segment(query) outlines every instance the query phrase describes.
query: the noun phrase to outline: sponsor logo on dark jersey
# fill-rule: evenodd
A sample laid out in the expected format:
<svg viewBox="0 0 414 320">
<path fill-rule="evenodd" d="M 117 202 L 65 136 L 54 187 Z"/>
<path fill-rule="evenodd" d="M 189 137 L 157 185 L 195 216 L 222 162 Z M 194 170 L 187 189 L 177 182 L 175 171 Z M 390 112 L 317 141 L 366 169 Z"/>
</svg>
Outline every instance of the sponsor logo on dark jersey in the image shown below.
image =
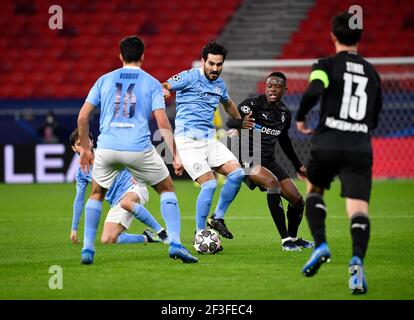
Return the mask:
<svg viewBox="0 0 414 320">
<path fill-rule="evenodd" d="M 282 130 L 271 129 L 273 128 L 268 128 L 264 126 L 261 126 L 257 124 L 255 124 L 254 129 L 259 130 L 259 131 L 268 135 L 276 136 L 280 135 L 281 131 Z"/>
</svg>

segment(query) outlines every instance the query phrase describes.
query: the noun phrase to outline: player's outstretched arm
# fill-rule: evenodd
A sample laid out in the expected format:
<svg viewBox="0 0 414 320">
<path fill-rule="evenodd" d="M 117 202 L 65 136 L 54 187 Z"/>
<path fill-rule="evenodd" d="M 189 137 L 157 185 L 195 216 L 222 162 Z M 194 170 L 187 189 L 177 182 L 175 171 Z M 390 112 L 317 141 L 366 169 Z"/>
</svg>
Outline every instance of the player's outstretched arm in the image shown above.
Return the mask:
<svg viewBox="0 0 414 320">
<path fill-rule="evenodd" d="M 237 107 L 231 98 L 230 98 L 226 101 L 222 101 L 222 102 L 224 109 L 229 116 L 235 119 L 242 119 L 242 118 L 237 109 Z"/>
<path fill-rule="evenodd" d="M 236 119 L 229 117 L 226 123 L 226 125 L 228 128 L 239 129 L 250 129 L 254 127 L 255 123 L 254 120 L 256 120 L 250 116 L 252 116 L 252 112 L 251 112 L 246 116 L 242 118 L 244 119 Z"/>
<path fill-rule="evenodd" d="M 89 119 L 95 108 L 95 106 L 88 102 L 85 102 L 80 111 L 78 117 L 78 128 L 80 143 L 80 167 L 83 172 L 88 173 L 90 170 L 94 157 L 94 156 L 89 144 Z"/>
<path fill-rule="evenodd" d="M 85 183 L 81 181 L 77 181 L 76 186 L 76 195 L 73 204 L 73 210 L 72 225 L 71 229 L 70 240 L 75 244 L 79 243 L 77 236 L 77 233 L 78 227 L 83 210 L 84 204 L 84 200 L 87 184 L 87 182 Z"/>
<path fill-rule="evenodd" d="M 299 108 L 296 118 L 296 126 L 298 131 L 303 134 L 309 134 L 313 133 L 313 129 L 307 128 L 306 123 L 306 115 L 317 103 L 321 94 L 323 93 L 324 88 L 324 84 L 321 80 L 317 79 L 310 82 L 307 89 L 302 97 Z"/>
<path fill-rule="evenodd" d="M 181 160 L 177 151 L 175 141 L 173 135 L 173 131 L 170 123 L 167 116 L 165 109 L 155 109 L 154 114 L 155 118 L 162 137 L 167 146 L 173 155 L 173 164 L 175 171 L 176 175 L 182 175 L 184 169 Z"/>
</svg>

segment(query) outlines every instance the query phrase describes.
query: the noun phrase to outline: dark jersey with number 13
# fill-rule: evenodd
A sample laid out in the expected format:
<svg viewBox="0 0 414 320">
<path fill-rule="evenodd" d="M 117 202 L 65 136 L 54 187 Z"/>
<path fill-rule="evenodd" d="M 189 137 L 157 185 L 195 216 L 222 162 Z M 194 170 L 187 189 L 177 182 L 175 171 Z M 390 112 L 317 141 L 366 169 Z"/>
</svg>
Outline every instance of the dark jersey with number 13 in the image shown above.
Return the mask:
<svg viewBox="0 0 414 320">
<path fill-rule="evenodd" d="M 319 124 L 312 138 L 313 149 L 336 150 L 351 150 L 371 153 L 371 130 L 377 126 L 378 117 L 382 107 L 382 96 L 380 84 L 380 77 L 372 65 L 355 52 L 343 51 L 331 57 L 319 60 L 313 66 L 310 81 L 317 79 L 322 81 L 324 88 L 322 96 Z M 302 121 L 309 110 L 305 110 L 307 106 L 301 106 L 298 112 L 297 120 Z"/>
</svg>

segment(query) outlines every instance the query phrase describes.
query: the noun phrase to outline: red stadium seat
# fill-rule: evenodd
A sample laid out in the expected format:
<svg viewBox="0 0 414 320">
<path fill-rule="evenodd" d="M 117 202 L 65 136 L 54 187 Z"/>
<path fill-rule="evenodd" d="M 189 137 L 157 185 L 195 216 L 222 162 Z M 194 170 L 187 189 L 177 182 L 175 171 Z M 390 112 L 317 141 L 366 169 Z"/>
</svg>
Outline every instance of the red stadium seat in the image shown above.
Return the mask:
<svg viewBox="0 0 414 320">
<path fill-rule="evenodd" d="M 414 23 L 412 2 L 408 1 L 389 0 L 391 1 L 360 1 L 358 4 L 364 7 L 363 24 L 364 29 L 363 38 L 366 41 L 361 42 L 361 53 L 366 56 L 414 56 L 414 47 L 412 43 L 413 38 L 404 32 L 404 26 L 412 24 L 411 31 L 414 34 Z M 348 0 L 340 2 L 336 1 L 317 0 L 313 8 L 309 11 L 307 16 L 304 20 L 300 22 L 298 30 L 294 34 L 289 43 L 286 43 L 281 53 L 277 58 L 316 58 L 322 55 L 333 53 L 333 48 L 330 42 L 329 36 L 330 24 L 331 17 L 340 11 L 344 11 L 354 3 Z M 297 42 L 307 42 L 307 39 L 311 39 L 312 45 L 308 45 L 306 52 L 296 48 Z M 388 46 L 391 41 L 393 46 Z"/>
<path fill-rule="evenodd" d="M 144 69 L 152 72 L 163 81 L 177 72 L 190 67 L 192 61 L 199 59 L 201 46 L 207 41 L 216 37 L 230 16 L 237 8 L 242 0 L 214 0 L 202 2 L 171 0 L 167 2 L 159 0 L 146 1 L 142 0 L 85 1 L 81 0 L 62 0 L 61 4 L 64 8 L 64 27 L 62 31 L 49 29 L 47 24 L 49 3 L 45 1 L 33 1 L 36 10 L 30 10 L 15 12 L 15 4 L 10 1 L 0 1 L 0 9 L 2 13 L 0 17 L 0 68 L 2 80 L 13 70 L 13 74 L 6 86 L 0 86 L 1 97 L 31 98 L 29 97 L 83 98 L 96 80 L 101 74 L 121 67 L 118 57 L 118 44 L 122 37 L 135 34 L 142 36 L 146 45 Z M 213 24 L 208 13 L 219 6 L 220 10 L 215 10 Z M 20 82 L 24 75 L 26 84 L 22 90 Z"/>
</svg>

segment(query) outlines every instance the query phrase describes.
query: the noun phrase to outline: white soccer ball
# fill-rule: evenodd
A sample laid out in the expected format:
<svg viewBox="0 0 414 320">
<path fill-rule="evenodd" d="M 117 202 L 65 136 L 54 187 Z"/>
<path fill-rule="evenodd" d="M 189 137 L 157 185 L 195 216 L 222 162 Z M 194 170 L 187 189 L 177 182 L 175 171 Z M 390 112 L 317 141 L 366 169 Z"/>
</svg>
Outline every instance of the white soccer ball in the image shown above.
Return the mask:
<svg viewBox="0 0 414 320">
<path fill-rule="evenodd" d="M 215 253 L 217 250 L 221 245 L 221 241 L 216 231 L 211 229 L 204 229 L 206 230 L 201 230 L 196 233 L 194 237 L 194 245 L 193 245 L 195 249 L 198 253 L 205 254 Z"/>
</svg>

